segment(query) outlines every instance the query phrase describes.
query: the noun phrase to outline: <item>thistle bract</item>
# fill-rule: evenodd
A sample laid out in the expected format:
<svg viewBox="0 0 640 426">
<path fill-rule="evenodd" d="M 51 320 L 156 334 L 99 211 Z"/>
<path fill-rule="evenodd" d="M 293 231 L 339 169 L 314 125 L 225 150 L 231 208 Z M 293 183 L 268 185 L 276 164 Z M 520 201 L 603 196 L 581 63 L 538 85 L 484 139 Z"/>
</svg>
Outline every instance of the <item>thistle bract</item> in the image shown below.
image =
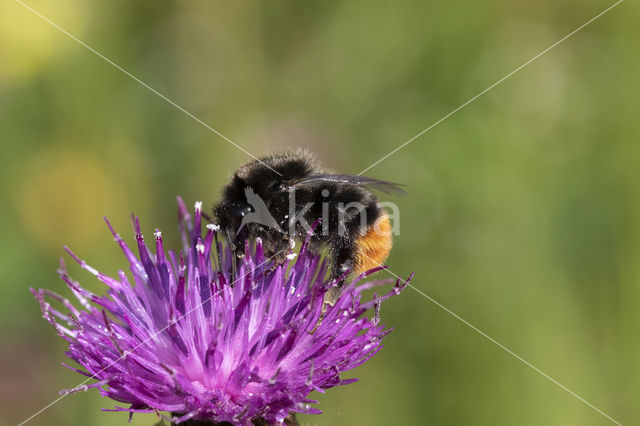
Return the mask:
<svg viewBox="0 0 640 426">
<path fill-rule="evenodd" d="M 210 224 L 202 231 L 201 203 L 197 203 L 193 220 L 179 198 L 179 211 L 183 250 L 165 252 L 161 233 L 155 230 L 155 249 L 148 248 L 141 232 L 139 221 L 135 219 L 137 254 L 109 227 L 129 263 L 129 272 L 119 271 L 117 277 L 109 277 L 95 270 L 67 249 L 80 266 L 107 286 L 106 296 L 99 296 L 88 291 L 70 277 L 62 260 L 59 273 L 79 303 L 78 308 L 68 300 L 48 290 L 31 290 L 41 305 L 43 315 L 68 343 L 67 356 L 81 366 L 70 368 L 88 377 L 80 386 L 61 392 L 65 393 L 97 388 L 101 394 L 126 405 L 114 407 L 113 411 L 145 412 L 170 412 L 171 422 L 178 423 L 191 419 L 247 424 L 258 419 L 275 424 L 281 424 L 290 412 L 321 413 L 307 396 L 314 390 L 321 392 L 334 386 L 350 383 L 358 379 L 342 379 L 340 374 L 365 362 L 382 348 L 381 340 L 389 331 L 379 324 L 379 307 L 383 300 L 401 291 L 407 284 L 398 280 L 390 292 L 367 302 L 361 302 L 361 291 L 390 281 L 384 280 L 362 283 L 363 275 L 346 285 L 335 306 L 329 307 L 318 327 L 324 294 L 335 283 L 327 279 L 327 263 L 322 257 L 307 250 L 307 243 L 303 243 L 298 254 L 288 253 L 284 264 L 264 255 L 260 241 L 246 245 L 244 257 L 232 268 L 237 256 L 217 241 L 217 226 Z M 374 307 L 372 319 L 363 314 Z"/>
</svg>

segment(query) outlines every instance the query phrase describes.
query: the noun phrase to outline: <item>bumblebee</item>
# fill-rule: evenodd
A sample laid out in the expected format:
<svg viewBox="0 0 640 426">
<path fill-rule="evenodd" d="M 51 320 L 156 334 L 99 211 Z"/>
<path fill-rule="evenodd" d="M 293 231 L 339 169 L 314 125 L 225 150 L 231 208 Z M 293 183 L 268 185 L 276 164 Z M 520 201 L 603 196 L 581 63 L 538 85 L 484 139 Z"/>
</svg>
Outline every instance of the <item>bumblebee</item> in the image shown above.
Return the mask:
<svg viewBox="0 0 640 426">
<path fill-rule="evenodd" d="M 391 194 L 406 195 L 405 191 L 397 184 L 368 177 L 328 173 L 308 151 L 297 150 L 271 155 L 242 165 L 233 174 L 228 184 L 224 187 L 221 200 L 214 208 L 214 213 L 223 232 L 232 248 L 240 257 L 243 253 L 245 242 L 262 238 L 265 254 L 282 258 L 298 240 L 304 239 L 311 227 L 317 224 L 310 239 L 310 249 L 317 251 L 328 248 L 332 277 L 339 282 L 328 299 L 330 303 L 338 298 L 343 281 L 350 273 L 355 275 L 382 264 L 392 248 L 392 229 L 388 215 L 380 205 L 372 189 Z"/>
</svg>

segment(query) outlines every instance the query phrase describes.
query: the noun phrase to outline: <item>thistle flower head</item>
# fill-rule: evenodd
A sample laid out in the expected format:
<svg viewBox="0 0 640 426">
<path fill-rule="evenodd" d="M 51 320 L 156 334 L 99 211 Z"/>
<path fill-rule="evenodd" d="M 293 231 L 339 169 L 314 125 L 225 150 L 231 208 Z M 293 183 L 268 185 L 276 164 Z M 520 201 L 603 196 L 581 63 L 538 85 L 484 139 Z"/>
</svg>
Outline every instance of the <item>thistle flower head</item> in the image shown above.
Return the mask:
<svg viewBox="0 0 640 426">
<path fill-rule="evenodd" d="M 398 280 L 390 292 L 367 302 L 361 300 L 362 291 L 390 281 L 384 280 L 361 283 L 366 274 L 347 284 L 335 306 L 329 308 L 316 330 L 312 332 L 321 315 L 324 294 L 334 283 L 327 279 L 327 260 L 308 251 L 305 242 L 297 256 L 285 256 L 284 264 L 264 255 L 260 241 L 246 245 L 244 257 L 236 268 L 231 267 L 236 257 L 228 248 L 218 243 L 216 225 L 209 224 L 203 234 L 201 207 L 197 202 L 193 222 L 181 199 L 178 199 L 183 251 L 165 251 L 161 231 L 155 230 L 155 250 L 149 249 L 140 230 L 139 220 L 135 220 L 137 254 L 109 227 L 129 263 L 129 274 L 119 270 L 117 277 L 110 277 L 97 271 L 67 249 L 73 259 L 107 286 L 106 296 L 93 294 L 71 279 L 62 260 L 59 273 L 79 303 L 79 309 L 66 299 L 48 290 L 31 290 L 39 302 L 44 316 L 68 343 L 67 356 L 81 366 L 69 368 L 88 377 L 81 386 L 61 392 L 66 393 L 95 388 L 103 395 L 126 405 L 105 411 L 153 412 L 174 412 L 171 422 L 178 423 L 193 419 L 246 424 L 259 419 L 274 424 L 281 424 L 290 412 L 321 413 L 310 404 L 317 402 L 307 398 L 310 393 L 353 382 L 358 379 L 342 379 L 341 374 L 365 362 L 382 348 L 381 340 L 389 331 L 379 324 L 379 307 L 383 300 L 401 291 L 407 284 Z M 375 308 L 371 319 L 364 315 L 369 308 Z"/>
</svg>

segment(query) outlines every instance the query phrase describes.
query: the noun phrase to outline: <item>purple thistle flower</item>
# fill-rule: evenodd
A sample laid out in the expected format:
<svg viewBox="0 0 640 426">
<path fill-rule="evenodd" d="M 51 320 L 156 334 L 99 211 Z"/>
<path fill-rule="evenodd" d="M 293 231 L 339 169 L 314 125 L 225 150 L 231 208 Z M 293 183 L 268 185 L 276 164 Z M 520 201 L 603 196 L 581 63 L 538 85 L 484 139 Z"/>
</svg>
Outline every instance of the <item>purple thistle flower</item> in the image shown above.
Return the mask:
<svg viewBox="0 0 640 426">
<path fill-rule="evenodd" d="M 43 315 L 69 344 L 66 354 L 83 368 L 67 367 L 88 377 L 79 387 L 62 391 L 62 394 L 97 388 L 102 395 L 129 406 L 105 411 L 150 412 L 168 411 L 176 414 L 169 420 L 178 423 L 193 419 L 236 424 L 250 424 L 258 419 L 273 424 L 282 424 L 289 413 L 320 413 L 307 397 L 308 393 L 354 382 L 358 379 L 341 379 L 341 373 L 361 365 L 381 349 L 381 339 L 391 331 L 379 324 L 379 309 L 382 301 L 400 292 L 408 283 L 397 280 L 391 292 L 367 302 L 361 302 L 362 291 L 391 281 L 381 280 L 359 284 L 364 277 L 383 268 L 372 269 L 346 286 L 335 306 L 329 307 L 323 320 L 312 334 L 321 314 L 323 296 L 332 283 L 325 278 L 328 267 L 326 260 L 307 250 L 307 239 L 297 256 L 290 252 L 282 265 L 264 255 L 260 241 L 245 247 L 245 254 L 232 283 L 231 270 L 232 252 L 217 242 L 215 225 L 209 223 L 205 236 L 201 230 L 201 202 L 196 204 L 193 224 L 182 200 L 178 199 L 183 252 L 165 251 L 160 231 L 155 231 L 155 254 L 146 246 L 137 217 L 135 223 L 138 256 L 133 252 L 106 221 L 129 263 L 130 275 L 121 270 L 116 278 L 107 276 L 92 268 L 66 248 L 71 257 L 108 287 L 107 294 L 101 297 L 90 292 L 71 279 L 62 260 L 59 275 L 68 285 L 81 306 L 77 308 L 65 298 L 47 290 L 30 290 L 40 303 Z M 375 315 L 370 319 L 362 315 L 373 306 Z M 66 308 L 55 309 L 49 302 L 54 301 Z"/>
</svg>

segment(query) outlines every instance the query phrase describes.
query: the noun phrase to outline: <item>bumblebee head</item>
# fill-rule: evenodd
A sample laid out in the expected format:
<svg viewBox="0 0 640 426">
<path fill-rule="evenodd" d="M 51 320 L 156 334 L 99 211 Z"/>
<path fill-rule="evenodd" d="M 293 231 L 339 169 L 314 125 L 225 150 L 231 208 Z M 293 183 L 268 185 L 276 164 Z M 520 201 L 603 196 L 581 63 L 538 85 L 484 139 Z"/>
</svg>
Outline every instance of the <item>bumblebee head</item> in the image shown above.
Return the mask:
<svg viewBox="0 0 640 426">
<path fill-rule="evenodd" d="M 288 207 L 288 192 L 290 188 L 290 183 L 306 177 L 319 170 L 319 166 L 312 154 L 301 150 L 296 150 L 267 156 L 240 166 L 233 174 L 228 184 L 224 187 L 222 200 L 214 207 L 214 213 L 223 229 L 237 230 L 244 216 L 255 211 L 255 203 L 248 199 L 249 196 L 253 197 L 257 196 L 276 217 Z"/>
</svg>

